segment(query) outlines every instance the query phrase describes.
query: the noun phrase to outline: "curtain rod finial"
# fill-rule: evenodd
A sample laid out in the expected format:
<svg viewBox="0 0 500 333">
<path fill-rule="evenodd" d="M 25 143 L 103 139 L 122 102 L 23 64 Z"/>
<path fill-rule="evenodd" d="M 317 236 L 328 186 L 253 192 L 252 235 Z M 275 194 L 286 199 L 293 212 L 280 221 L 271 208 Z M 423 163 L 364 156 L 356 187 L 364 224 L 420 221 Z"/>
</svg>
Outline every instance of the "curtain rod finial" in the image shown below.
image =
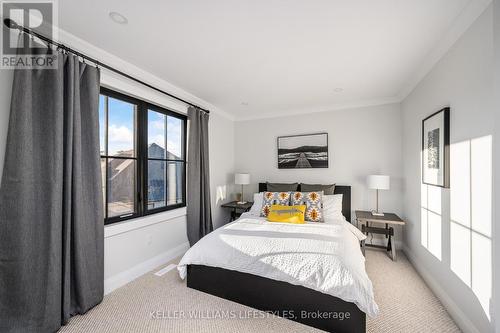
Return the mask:
<svg viewBox="0 0 500 333">
<path fill-rule="evenodd" d="M 19 25 L 13 20 L 9 18 L 5 18 L 4 20 L 4 24 L 8 27 L 12 29 L 18 29 L 19 27 Z"/>
</svg>

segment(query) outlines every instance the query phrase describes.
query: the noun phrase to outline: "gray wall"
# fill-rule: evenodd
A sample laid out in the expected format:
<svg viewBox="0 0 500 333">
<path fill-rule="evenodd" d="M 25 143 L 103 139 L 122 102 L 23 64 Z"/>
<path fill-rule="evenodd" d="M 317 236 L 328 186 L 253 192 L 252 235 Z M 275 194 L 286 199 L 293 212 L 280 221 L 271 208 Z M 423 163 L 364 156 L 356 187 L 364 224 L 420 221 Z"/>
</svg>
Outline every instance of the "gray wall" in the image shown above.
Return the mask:
<svg viewBox="0 0 500 333">
<path fill-rule="evenodd" d="M 415 266 L 440 298 L 459 325 L 466 331 L 478 330 L 482 332 L 492 331 L 489 317 L 492 310 L 490 304 L 492 277 L 492 222 L 491 211 L 492 196 L 491 161 L 492 157 L 491 144 L 494 129 L 493 84 L 493 25 L 491 6 L 457 42 L 415 89 L 402 103 L 403 119 L 403 150 L 405 189 L 404 196 L 404 214 L 408 224 L 404 230 L 406 250 Z M 421 187 L 421 119 L 446 106 L 451 106 L 451 189 L 445 189 Z M 434 206 L 427 208 L 421 195 L 428 191 Z"/>
</svg>

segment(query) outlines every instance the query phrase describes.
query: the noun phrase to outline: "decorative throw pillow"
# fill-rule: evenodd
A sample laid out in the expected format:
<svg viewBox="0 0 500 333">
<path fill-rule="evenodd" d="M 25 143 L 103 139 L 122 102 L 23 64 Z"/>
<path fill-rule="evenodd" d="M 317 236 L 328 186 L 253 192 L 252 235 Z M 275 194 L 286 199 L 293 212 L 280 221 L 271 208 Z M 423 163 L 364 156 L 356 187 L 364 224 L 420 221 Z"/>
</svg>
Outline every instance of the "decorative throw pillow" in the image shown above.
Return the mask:
<svg viewBox="0 0 500 333">
<path fill-rule="evenodd" d="M 267 182 L 266 185 L 267 191 L 272 192 L 290 192 L 297 191 L 299 183 L 271 183 Z"/>
<path fill-rule="evenodd" d="M 305 204 L 306 208 L 305 217 L 306 221 L 317 222 L 324 222 L 322 210 L 322 192 L 292 192 L 291 205 L 298 205 Z"/>
<path fill-rule="evenodd" d="M 267 217 L 271 208 L 272 205 L 275 204 L 288 206 L 290 202 L 290 196 L 291 192 L 264 192 L 263 197 L 263 202 L 261 212 L 261 216 Z"/>
<path fill-rule="evenodd" d="M 317 191 L 315 192 L 320 192 L 322 191 L 324 195 L 334 195 L 335 189 L 335 184 L 330 185 L 314 184 L 306 184 L 302 183 L 301 186 L 301 191 L 304 192 L 312 192 Z"/>
<path fill-rule="evenodd" d="M 305 217 L 304 219 L 306 207 L 305 205 L 290 206 L 276 205 L 272 205 L 269 213 L 267 219 L 270 222 L 292 223 L 295 224 L 305 224 Z"/>
</svg>

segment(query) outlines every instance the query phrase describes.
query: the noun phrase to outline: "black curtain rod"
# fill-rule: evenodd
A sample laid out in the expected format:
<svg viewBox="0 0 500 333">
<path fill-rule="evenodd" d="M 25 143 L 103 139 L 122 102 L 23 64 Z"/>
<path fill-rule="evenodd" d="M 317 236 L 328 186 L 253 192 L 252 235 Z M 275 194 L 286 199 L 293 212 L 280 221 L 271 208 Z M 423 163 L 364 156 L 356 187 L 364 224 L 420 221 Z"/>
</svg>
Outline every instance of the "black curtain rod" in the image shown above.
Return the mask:
<svg viewBox="0 0 500 333">
<path fill-rule="evenodd" d="M 174 99 L 182 102 L 186 104 L 197 108 L 207 113 L 210 113 L 210 111 L 200 107 L 199 106 L 151 85 L 128 74 L 116 69 L 97 60 L 56 41 L 50 39 L 28 28 L 19 25 L 11 19 L 4 19 L 4 24 L 11 29 L 17 29 L 21 32 L 34 36 L 49 44 L 53 45 L 57 47 L 93 63 L 98 67 L 101 67 L 120 75 L 126 78 L 141 84 L 147 87 L 170 97 Z"/>
</svg>

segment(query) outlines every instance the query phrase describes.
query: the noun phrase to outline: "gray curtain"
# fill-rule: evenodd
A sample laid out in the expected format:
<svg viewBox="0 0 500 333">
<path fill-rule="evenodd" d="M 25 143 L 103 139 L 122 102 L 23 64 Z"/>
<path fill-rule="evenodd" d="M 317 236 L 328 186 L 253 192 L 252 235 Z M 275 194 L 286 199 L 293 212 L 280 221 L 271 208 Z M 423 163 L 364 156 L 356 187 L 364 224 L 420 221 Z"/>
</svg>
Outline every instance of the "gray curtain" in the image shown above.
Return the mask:
<svg viewBox="0 0 500 333">
<path fill-rule="evenodd" d="M 213 230 L 211 211 L 209 168 L 209 155 L 208 128 L 209 114 L 195 107 L 189 107 L 188 111 L 189 127 L 188 147 L 187 196 L 187 229 L 188 239 L 191 246 L 204 236 Z"/>
<path fill-rule="evenodd" d="M 76 56 L 57 53 L 59 69 L 15 69 L 5 163 L 0 191 L 0 332 L 55 332 L 73 315 L 85 313 L 103 299 L 103 211 L 99 146 L 98 105 L 100 78 L 99 70 L 93 66 L 81 63 Z"/>
</svg>

